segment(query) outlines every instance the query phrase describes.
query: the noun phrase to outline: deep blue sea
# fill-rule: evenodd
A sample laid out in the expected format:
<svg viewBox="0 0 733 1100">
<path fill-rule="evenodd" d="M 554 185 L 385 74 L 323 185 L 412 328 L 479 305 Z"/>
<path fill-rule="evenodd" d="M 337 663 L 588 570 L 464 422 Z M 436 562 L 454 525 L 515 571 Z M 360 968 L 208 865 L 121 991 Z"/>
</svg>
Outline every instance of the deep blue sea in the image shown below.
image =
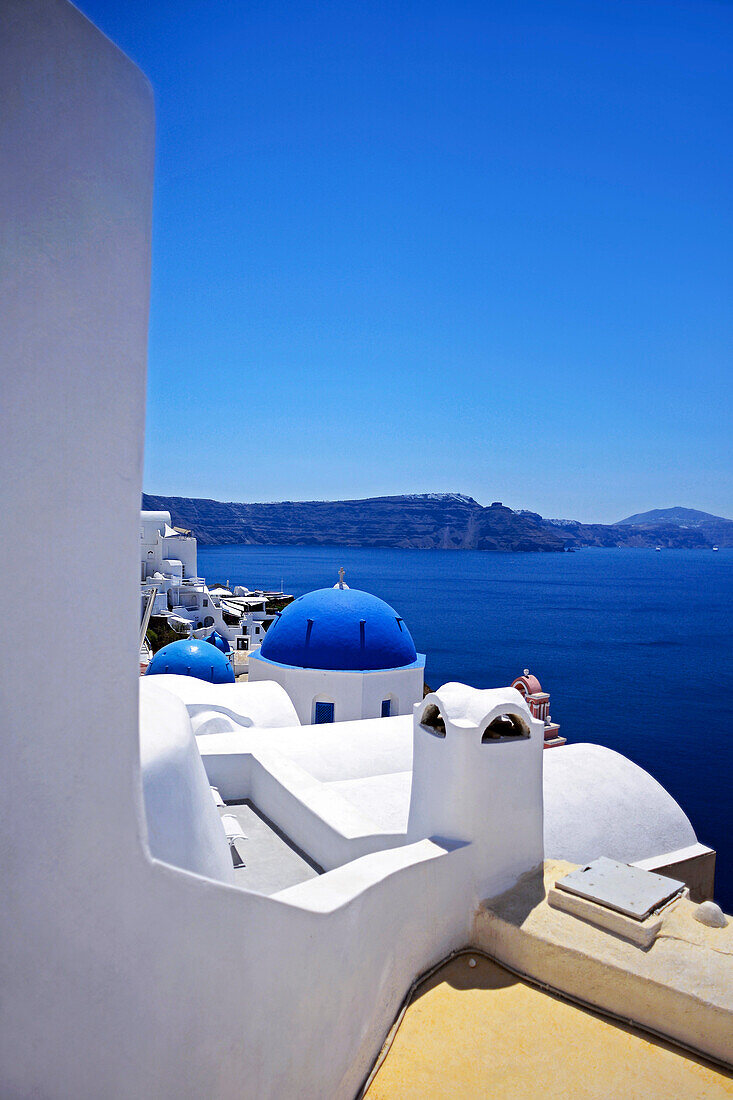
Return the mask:
<svg viewBox="0 0 733 1100">
<path fill-rule="evenodd" d="M 701 841 L 717 849 L 716 899 L 733 913 L 733 717 L 733 551 L 595 549 L 559 554 L 337 548 L 224 546 L 199 548 L 199 573 L 208 579 L 266 589 L 281 588 L 296 595 L 336 583 L 338 566 L 346 568 L 346 584 L 375 593 L 395 607 L 408 625 L 419 651 L 427 653 L 426 681 L 432 688 L 453 679 L 479 687 L 505 686 L 527 666 L 551 694 L 551 715 L 569 741 L 590 741 L 614 748 L 651 772 L 685 809 Z"/>
</svg>

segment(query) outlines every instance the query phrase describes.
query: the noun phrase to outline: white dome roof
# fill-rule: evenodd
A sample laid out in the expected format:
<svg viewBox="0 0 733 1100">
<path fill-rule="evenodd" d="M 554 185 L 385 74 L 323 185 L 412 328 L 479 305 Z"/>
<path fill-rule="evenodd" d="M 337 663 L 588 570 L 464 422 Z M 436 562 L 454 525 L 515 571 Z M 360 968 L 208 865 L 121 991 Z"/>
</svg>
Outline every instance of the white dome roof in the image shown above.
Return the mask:
<svg viewBox="0 0 733 1100">
<path fill-rule="evenodd" d="M 592 744 L 573 744 L 545 751 L 543 755 L 544 775 L 544 829 L 545 857 L 584 864 L 602 855 L 623 862 L 633 862 L 658 856 L 696 843 L 697 839 L 690 821 L 670 794 L 647 772 L 615 751 Z"/>
</svg>

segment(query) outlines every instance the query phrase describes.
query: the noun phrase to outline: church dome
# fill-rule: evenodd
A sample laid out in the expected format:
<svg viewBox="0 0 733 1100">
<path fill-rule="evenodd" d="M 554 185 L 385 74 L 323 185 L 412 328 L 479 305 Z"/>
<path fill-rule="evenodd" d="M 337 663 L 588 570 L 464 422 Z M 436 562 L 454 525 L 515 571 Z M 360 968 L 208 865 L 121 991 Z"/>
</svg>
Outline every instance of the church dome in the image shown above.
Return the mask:
<svg viewBox="0 0 733 1100">
<path fill-rule="evenodd" d="M 224 654 L 228 655 L 230 651 L 230 646 L 228 642 L 221 634 L 214 630 L 206 639 L 206 641 L 213 645 Z"/>
<path fill-rule="evenodd" d="M 215 646 L 210 644 L 208 639 L 202 640 L 193 638 L 178 640 L 163 647 L 154 655 L 147 669 L 146 675 L 187 675 L 217 684 L 235 682 L 234 673 L 227 657 Z"/>
<path fill-rule="evenodd" d="M 401 668 L 413 664 L 417 659 L 416 648 L 407 626 L 393 608 L 373 594 L 338 586 L 314 591 L 298 598 L 286 607 L 269 629 L 261 646 L 260 655 L 263 659 L 283 665 L 314 669 L 344 671 L 368 671 Z"/>
</svg>

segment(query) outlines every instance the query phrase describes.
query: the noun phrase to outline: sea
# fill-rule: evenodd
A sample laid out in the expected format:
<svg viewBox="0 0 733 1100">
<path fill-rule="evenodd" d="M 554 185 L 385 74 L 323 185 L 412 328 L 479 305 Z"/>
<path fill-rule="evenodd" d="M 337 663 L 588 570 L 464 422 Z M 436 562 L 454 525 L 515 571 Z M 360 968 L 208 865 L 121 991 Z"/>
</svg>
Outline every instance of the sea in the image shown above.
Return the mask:
<svg viewBox="0 0 733 1100">
<path fill-rule="evenodd" d="M 586 549 L 570 553 L 490 553 L 458 551 L 236 545 L 199 548 L 199 572 L 210 583 L 242 584 L 252 589 L 282 589 L 295 595 L 336 583 L 341 565 L 348 585 L 374 593 L 391 604 L 404 619 L 420 652 L 427 654 L 425 681 L 433 689 L 450 680 L 483 688 L 507 685 L 527 667 L 551 694 L 550 711 L 568 742 L 592 742 L 617 750 L 651 773 L 674 797 L 691 820 L 699 841 L 717 849 L 716 899 L 729 914 L 733 908 L 733 550 Z"/>
</svg>

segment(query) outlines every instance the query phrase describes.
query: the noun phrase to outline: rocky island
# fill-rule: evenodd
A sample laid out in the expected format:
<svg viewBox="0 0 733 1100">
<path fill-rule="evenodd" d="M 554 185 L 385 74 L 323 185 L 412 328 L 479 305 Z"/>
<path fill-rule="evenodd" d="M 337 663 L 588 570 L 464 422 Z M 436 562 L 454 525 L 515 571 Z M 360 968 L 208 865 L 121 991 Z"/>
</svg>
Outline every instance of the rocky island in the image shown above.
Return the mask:
<svg viewBox="0 0 733 1100">
<path fill-rule="evenodd" d="M 512 510 L 499 501 L 484 507 L 470 496 L 454 493 L 432 493 L 337 501 L 290 501 L 271 503 L 220 502 L 216 500 L 143 494 L 143 509 L 170 511 L 175 525 L 191 530 L 202 545 L 248 544 L 253 545 L 327 545 L 432 549 L 557 552 L 582 546 L 696 548 L 733 546 L 733 521 L 690 509 L 674 508 L 636 515 L 614 524 L 585 524 L 578 521 L 546 519 L 535 512 Z"/>
</svg>

